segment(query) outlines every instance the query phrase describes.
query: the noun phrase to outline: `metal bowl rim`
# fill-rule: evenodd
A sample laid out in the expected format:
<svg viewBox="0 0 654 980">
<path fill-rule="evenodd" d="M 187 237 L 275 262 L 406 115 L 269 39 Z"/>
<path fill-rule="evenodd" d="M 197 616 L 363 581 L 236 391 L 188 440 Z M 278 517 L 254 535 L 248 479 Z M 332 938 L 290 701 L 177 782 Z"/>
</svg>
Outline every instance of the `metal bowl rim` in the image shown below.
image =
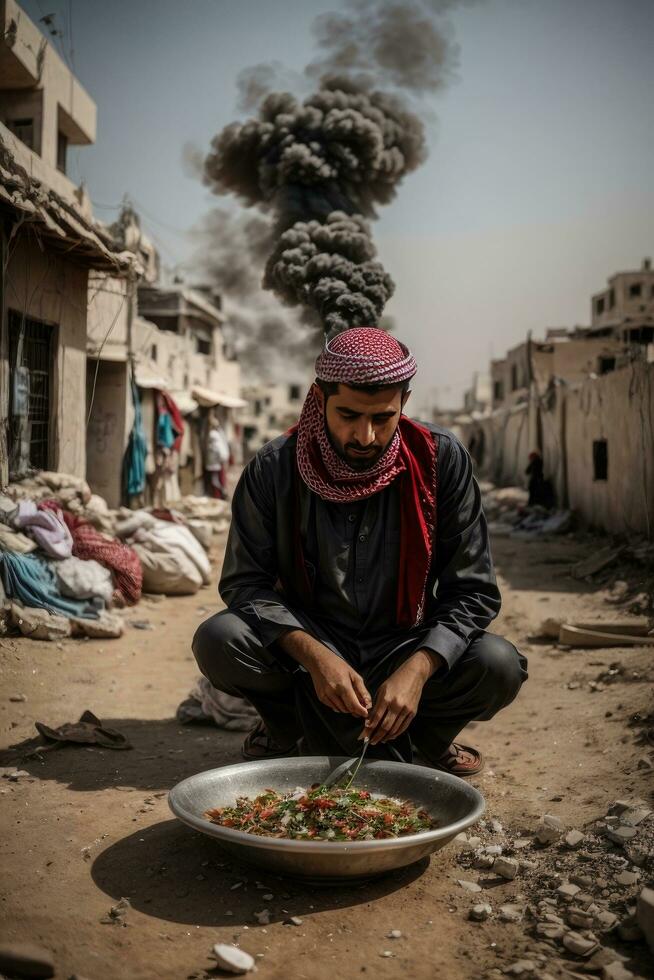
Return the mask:
<svg viewBox="0 0 654 980">
<path fill-rule="evenodd" d="M 233 843 L 258 848 L 305 853 L 345 853 L 355 846 L 359 853 L 366 851 L 389 850 L 412 844 L 421 844 L 452 837 L 480 819 L 486 808 L 485 799 L 477 788 L 452 774 L 440 771 L 436 779 L 452 784 L 464 783 L 476 798 L 476 805 L 470 814 L 445 827 L 395 838 L 369 841 L 322 841 L 267 837 L 221 826 L 189 812 L 177 802 L 176 795 L 187 784 L 206 774 L 251 766 L 263 767 L 267 763 L 274 765 L 279 763 L 278 759 L 235 764 L 228 766 L 216 767 L 191 775 L 178 783 L 168 792 L 168 805 L 174 815 L 184 823 L 200 831 Z M 396 771 L 401 771 L 411 764 L 381 760 L 372 760 L 364 765 L 366 769 L 381 764 Z M 306 756 L 287 760 L 292 761 L 316 757 Z M 423 767 L 411 766 L 424 771 Z"/>
</svg>

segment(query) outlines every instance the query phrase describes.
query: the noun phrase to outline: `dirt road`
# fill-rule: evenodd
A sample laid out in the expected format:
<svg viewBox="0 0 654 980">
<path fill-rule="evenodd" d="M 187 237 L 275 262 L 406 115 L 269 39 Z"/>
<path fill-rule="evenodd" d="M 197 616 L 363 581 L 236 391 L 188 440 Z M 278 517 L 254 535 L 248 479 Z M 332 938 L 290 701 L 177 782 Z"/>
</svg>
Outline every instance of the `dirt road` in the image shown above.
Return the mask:
<svg viewBox="0 0 654 980">
<path fill-rule="evenodd" d="M 256 887 L 257 871 L 231 864 L 214 843 L 176 823 L 168 811 L 165 793 L 176 781 L 198 770 L 238 760 L 241 737 L 209 727 L 179 727 L 173 712 L 197 674 L 189 644 L 194 628 L 218 603 L 214 585 L 195 596 L 144 603 L 127 618 L 150 621 L 151 631 L 128 627 L 122 640 L 49 643 L 7 638 L 1 641 L 2 691 L 0 698 L 1 764 L 26 770 L 30 777 L 0 780 L 2 834 L 1 941 L 31 941 L 52 950 L 59 979 L 75 975 L 92 980 L 174 980 L 204 976 L 212 943 L 235 941 L 257 958 L 262 980 L 358 978 L 485 978 L 527 956 L 541 976 L 561 977 L 580 969 L 581 960 L 534 937 L 529 913 L 522 922 L 468 921 L 468 909 L 477 902 L 533 904 L 542 885 L 526 867 L 513 881 L 482 881 L 482 894 L 465 891 L 456 880 L 471 878 L 451 845 L 424 864 L 365 886 L 320 890 L 262 874 L 263 889 Z M 650 655 L 643 648 L 567 652 L 532 638 L 545 615 L 610 618 L 614 613 L 603 595 L 569 577 L 569 563 L 588 554 L 590 546 L 569 538 L 547 542 L 499 539 L 494 546 L 504 597 L 503 615 L 493 628 L 517 643 L 530 659 L 530 677 L 517 701 L 492 722 L 472 726 L 466 735 L 485 750 L 487 769 L 475 782 L 487 798 L 488 816 L 504 825 L 496 840 L 530 834 L 543 812 L 557 815 L 567 827 L 580 828 L 605 814 L 612 800 L 636 796 L 652 803 L 654 781 L 629 716 L 651 712 Z M 54 725 L 77 719 L 88 708 L 130 738 L 134 749 L 123 753 L 95 748 L 62 748 L 39 759 L 23 757 L 37 719 Z M 638 976 L 654 976 L 654 967 L 643 943 L 616 944 Z M 617 660 L 628 670 L 593 692 L 588 684 Z M 116 922 L 102 923 L 121 896 L 130 898 L 131 909 Z M 253 913 L 268 905 L 272 924 L 258 926 Z M 641 869 L 641 884 L 653 881 L 652 858 Z M 282 924 L 289 914 L 303 919 L 300 926 Z M 493 839 L 489 823 L 481 830 L 486 841 Z M 402 938 L 386 938 L 390 930 L 401 930 Z"/>
</svg>

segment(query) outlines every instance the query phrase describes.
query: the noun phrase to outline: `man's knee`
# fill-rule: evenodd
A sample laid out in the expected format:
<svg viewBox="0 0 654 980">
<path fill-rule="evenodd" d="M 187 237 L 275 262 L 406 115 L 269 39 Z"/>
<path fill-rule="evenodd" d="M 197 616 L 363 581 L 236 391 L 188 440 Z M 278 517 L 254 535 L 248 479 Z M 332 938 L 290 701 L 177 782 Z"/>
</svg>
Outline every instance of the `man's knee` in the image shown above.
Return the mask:
<svg viewBox="0 0 654 980">
<path fill-rule="evenodd" d="M 474 642 L 475 659 L 481 672 L 484 687 L 497 698 L 501 705 L 506 705 L 515 698 L 522 684 L 527 678 L 527 660 L 513 645 L 503 637 L 489 633 L 485 633 Z"/>
<path fill-rule="evenodd" d="M 197 630 L 193 638 L 192 649 L 201 672 L 210 679 L 215 673 L 217 665 L 231 659 L 244 645 L 246 627 L 243 621 L 238 616 L 226 609 L 214 615 L 202 623 Z"/>
</svg>

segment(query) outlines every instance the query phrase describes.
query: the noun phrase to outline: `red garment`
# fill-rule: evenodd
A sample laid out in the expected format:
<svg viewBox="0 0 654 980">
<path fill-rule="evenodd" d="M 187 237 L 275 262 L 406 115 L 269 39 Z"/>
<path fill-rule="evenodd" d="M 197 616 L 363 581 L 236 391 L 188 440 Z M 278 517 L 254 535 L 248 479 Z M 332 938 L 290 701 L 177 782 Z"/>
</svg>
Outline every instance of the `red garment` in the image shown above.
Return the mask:
<svg viewBox="0 0 654 980">
<path fill-rule="evenodd" d="M 84 519 L 78 517 L 67 511 L 63 511 L 63 518 L 71 533 L 73 540 L 73 555 L 83 560 L 96 560 L 112 572 L 116 589 L 122 599 L 129 605 L 135 605 L 141 599 L 143 575 L 141 563 L 137 553 L 127 545 L 115 539 L 108 539 Z M 56 500 L 46 500 L 39 504 L 40 508 L 55 510 L 61 508 Z"/>
<path fill-rule="evenodd" d="M 170 394 L 165 391 L 160 391 L 159 394 L 165 405 L 166 410 L 170 413 L 173 428 L 177 435 L 172 447 L 173 450 L 179 452 L 181 445 L 183 436 L 185 429 L 185 424 L 181 413 L 176 403 Z"/>
</svg>

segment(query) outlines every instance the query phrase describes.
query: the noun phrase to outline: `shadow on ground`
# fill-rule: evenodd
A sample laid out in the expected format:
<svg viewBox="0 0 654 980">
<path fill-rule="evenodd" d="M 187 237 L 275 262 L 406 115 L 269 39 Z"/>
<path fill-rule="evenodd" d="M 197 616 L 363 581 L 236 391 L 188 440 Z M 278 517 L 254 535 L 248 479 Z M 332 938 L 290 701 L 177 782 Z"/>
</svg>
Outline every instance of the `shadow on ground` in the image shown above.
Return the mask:
<svg viewBox="0 0 654 980">
<path fill-rule="evenodd" d="M 575 538 L 537 539 L 517 542 L 505 537 L 496 537 L 491 540 L 494 561 L 498 571 L 511 588 L 518 591 L 528 590 L 558 592 L 577 594 L 587 594 L 597 591 L 597 584 L 573 578 L 570 570 L 576 562 L 589 556 L 591 549 L 589 545 Z"/>
<path fill-rule="evenodd" d="M 166 790 L 188 775 L 211 768 L 241 761 L 240 749 L 244 733 L 224 731 L 211 725 L 180 726 L 175 719 L 148 720 L 117 718 L 102 718 L 104 725 L 126 735 L 133 747 L 129 750 L 119 751 L 90 746 L 66 744 L 53 750 L 34 753 L 45 745 L 39 737 L 18 743 L 0 753 L 0 766 L 17 766 L 39 779 L 56 781 L 74 791 L 90 791 L 121 787 L 130 787 L 149 791 Z"/>
<path fill-rule="evenodd" d="M 168 820 L 135 832 L 110 846 L 97 857 L 92 867 L 92 877 L 97 886 L 116 900 L 127 896 L 133 908 L 148 915 L 174 922 L 204 926 L 241 925 L 257 928 L 254 912 L 269 908 L 271 922 L 283 921 L 290 916 L 303 916 L 328 909 L 347 908 L 371 902 L 402 888 L 422 875 L 429 866 L 429 859 L 425 858 L 409 867 L 372 880 L 328 887 L 286 878 L 234 861 L 210 838 L 181 826 L 176 820 Z"/>
</svg>

